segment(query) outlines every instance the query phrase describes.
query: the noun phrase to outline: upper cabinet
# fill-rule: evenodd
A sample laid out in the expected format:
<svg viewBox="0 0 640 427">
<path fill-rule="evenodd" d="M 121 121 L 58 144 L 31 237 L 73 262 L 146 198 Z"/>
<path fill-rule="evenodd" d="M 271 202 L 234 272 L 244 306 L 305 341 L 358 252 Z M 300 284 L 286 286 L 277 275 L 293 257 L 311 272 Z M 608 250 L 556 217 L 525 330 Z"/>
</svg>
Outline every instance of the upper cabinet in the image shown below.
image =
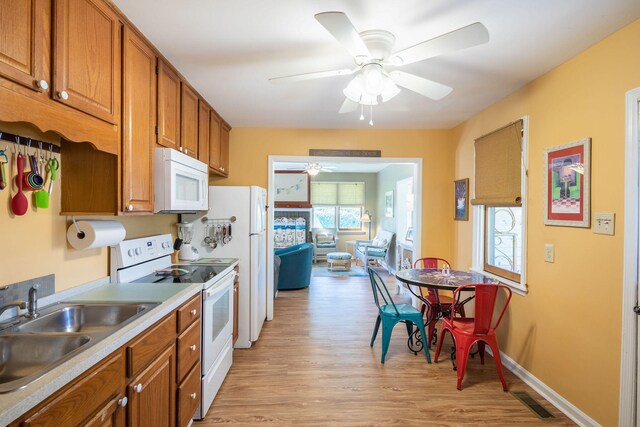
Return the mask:
<svg viewBox="0 0 640 427">
<path fill-rule="evenodd" d="M 56 0 L 54 18 L 54 99 L 79 110 L 114 124 L 119 123 L 120 77 L 120 22 L 118 16 L 101 0 Z"/>
<path fill-rule="evenodd" d="M 181 124 L 180 120 L 181 110 L 181 83 L 180 78 L 176 72 L 162 60 L 158 60 L 158 92 L 157 96 L 158 104 L 158 132 L 157 143 L 165 147 L 176 149 L 180 149 Z"/>
<path fill-rule="evenodd" d="M 199 115 L 198 94 L 184 82 L 182 84 L 181 111 L 181 144 L 180 151 L 195 158 L 198 158 L 198 119 Z"/>
<path fill-rule="evenodd" d="M 49 55 L 50 35 L 51 5 L 50 0 L 1 0 L 0 5 L 0 26 L 2 34 L 0 38 L 0 75 L 35 91 L 48 94 L 50 83 Z"/>
<path fill-rule="evenodd" d="M 198 120 L 198 159 L 203 162 L 209 164 L 210 146 L 209 140 L 210 134 L 210 116 L 212 109 L 204 100 L 200 99 L 199 101 Z"/>
<path fill-rule="evenodd" d="M 154 50 L 129 28 L 125 27 L 123 33 L 123 131 L 121 159 L 122 169 L 122 201 L 125 212 L 153 212 L 154 204 L 154 157 L 156 118 L 156 55 Z"/>
<path fill-rule="evenodd" d="M 210 147 L 209 160 L 208 164 L 213 171 L 218 171 L 220 167 L 220 141 L 222 125 L 222 121 L 218 115 L 212 110 L 210 117 Z"/>
<path fill-rule="evenodd" d="M 221 127 L 220 148 L 220 170 L 224 176 L 228 176 L 229 172 L 229 140 L 231 128 L 228 124 L 223 122 Z"/>
</svg>

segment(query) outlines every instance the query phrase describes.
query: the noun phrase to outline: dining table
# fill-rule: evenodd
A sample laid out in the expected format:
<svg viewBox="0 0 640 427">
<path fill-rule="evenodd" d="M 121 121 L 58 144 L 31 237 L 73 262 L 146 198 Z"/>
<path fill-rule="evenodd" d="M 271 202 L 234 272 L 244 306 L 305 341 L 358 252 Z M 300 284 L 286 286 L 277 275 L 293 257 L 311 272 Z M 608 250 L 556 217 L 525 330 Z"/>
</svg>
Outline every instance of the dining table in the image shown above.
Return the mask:
<svg viewBox="0 0 640 427">
<path fill-rule="evenodd" d="M 451 310 L 463 305 L 475 297 L 469 294 L 465 296 L 459 295 L 458 300 L 453 302 L 450 309 L 444 310 L 440 302 L 439 291 L 453 291 L 463 285 L 477 283 L 498 283 L 494 280 L 479 273 L 467 271 L 431 268 L 423 269 L 412 268 L 400 270 L 396 274 L 396 278 L 400 281 L 407 284 L 407 289 L 421 301 L 425 303 L 427 308 L 425 326 L 425 330 L 431 322 L 435 322 L 444 317 L 450 315 Z M 408 342 L 409 349 L 416 354 L 422 350 L 424 344 L 417 328 L 410 336 Z M 420 288 L 425 288 L 434 291 L 435 303 L 420 292 Z M 452 353 L 452 360 L 455 368 L 455 353 Z"/>
</svg>

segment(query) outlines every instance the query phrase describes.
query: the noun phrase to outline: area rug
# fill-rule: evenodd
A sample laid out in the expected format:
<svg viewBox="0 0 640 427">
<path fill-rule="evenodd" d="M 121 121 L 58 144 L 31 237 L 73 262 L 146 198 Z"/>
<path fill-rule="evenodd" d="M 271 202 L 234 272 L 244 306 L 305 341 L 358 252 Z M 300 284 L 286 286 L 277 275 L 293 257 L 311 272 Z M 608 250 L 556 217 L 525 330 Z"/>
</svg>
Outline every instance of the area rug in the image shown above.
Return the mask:
<svg viewBox="0 0 640 427">
<path fill-rule="evenodd" d="M 319 277 L 364 277 L 368 275 L 364 269 L 360 266 L 356 266 L 353 262 L 350 271 L 337 270 L 333 271 L 329 271 L 327 263 L 318 263 L 313 265 L 312 276 Z"/>
</svg>

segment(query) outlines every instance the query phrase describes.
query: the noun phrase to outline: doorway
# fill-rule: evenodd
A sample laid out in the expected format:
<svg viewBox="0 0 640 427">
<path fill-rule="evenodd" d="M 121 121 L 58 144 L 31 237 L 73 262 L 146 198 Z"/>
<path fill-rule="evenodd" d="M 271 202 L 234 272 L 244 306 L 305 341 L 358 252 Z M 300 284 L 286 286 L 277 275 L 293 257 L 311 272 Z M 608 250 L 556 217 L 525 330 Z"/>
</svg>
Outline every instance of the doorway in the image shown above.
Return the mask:
<svg viewBox="0 0 640 427">
<path fill-rule="evenodd" d="M 299 165 L 312 164 L 330 165 L 339 171 L 341 166 L 358 164 L 363 169 L 385 169 L 381 166 L 394 165 L 402 165 L 410 170 L 409 177 L 403 175 L 401 179 L 408 179 L 412 181 L 411 192 L 416 195 L 413 199 L 413 207 L 410 222 L 413 227 L 414 242 L 414 258 L 419 258 L 421 250 L 422 196 L 421 184 L 422 180 L 422 158 L 354 158 L 332 157 L 294 156 L 269 156 L 268 175 L 269 173 L 268 192 L 269 203 L 272 207 L 269 211 L 267 232 L 268 244 L 268 265 L 273 267 L 274 255 L 274 203 L 276 191 L 275 180 L 275 171 L 284 164 L 295 164 Z M 373 239 L 379 231 L 385 229 L 385 223 L 394 219 L 392 215 L 397 214 L 394 203 L 390 213 L 386 212 L 384 208 L 385 200 L 377 201 L 371 205 L 363 203 L 361 215 L 362 222 L 360 230 L 351 231 L 357 234 L 359 239 L 368 240 L 369 235 L 368 228 L 371 224 L 370 238 Z M 355 248 L 347 248 L 346 240 L 355 240 L 347 229 L 343 233 L 345 237 L 343 244 L 339 247 L 350 253 Z M 273 274 L 268 274 L 268 292 L 273 293 L 275 288 Z M 387 190 L 396 193 L 396 180 L 392 180 Z M 267 319 L 271 319 L 273 315 L 273 301 L 268 307 Z M 326 174 L 324 181 L 338 181 L 330 177 L 338 175 L 331 172 Z M 313 226 L 313 209 L 309 209 L 309 220 Z M 352 214 L 349 207 L 343 207 L 345 215 Z M 336 228 L 339 228 L 340 217 L 336 216 Z M 370 219 L 370 223 L 366 222 L 367 215 Z M 352 174 L 359 169 L 351 169 Z M 395 265 L 390 268 L 395 272 Z M 404 240 L 405 235 L 398 237 Z M 397 194 L 393 199 L 398 200 Z M 396 233 L 395 226 L 392 233 Z M 395 251 L 395 247 L 388 249 Z"/>
</svg>

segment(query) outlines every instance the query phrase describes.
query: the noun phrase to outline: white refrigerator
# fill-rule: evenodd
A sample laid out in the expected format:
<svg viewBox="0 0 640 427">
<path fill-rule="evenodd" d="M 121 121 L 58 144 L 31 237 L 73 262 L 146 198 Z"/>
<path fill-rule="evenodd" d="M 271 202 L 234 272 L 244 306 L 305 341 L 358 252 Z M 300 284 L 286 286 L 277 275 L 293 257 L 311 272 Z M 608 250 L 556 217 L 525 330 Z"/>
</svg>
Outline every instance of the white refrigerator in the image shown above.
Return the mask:
<svg viewBox="0 0 640 427">
<path fill-rule="evenodd" d="M 238 338 L 235 348 L 248 348 L 257 340 L 266 317 L 267 307 L 266 246 L 266 203 L 267 193 L 265 189 L 255 186 L 209 186 L 209 212 L 202 214 L 186 214 L 182 216 L 182 222 L 193 222 L 195 232 L 191 243 L 198 248 L 201 259 L 212 258 L 239 258 L 239 298 L 238 321 Z M 231 241 L 223 245 L 219 243 L 215 249 L 205 242 L 207 227 L 201 220 L 205 216 L 210 220 L 217 220 L 235 217 L 236 221 L 231 223 Z"/>
</svg>

